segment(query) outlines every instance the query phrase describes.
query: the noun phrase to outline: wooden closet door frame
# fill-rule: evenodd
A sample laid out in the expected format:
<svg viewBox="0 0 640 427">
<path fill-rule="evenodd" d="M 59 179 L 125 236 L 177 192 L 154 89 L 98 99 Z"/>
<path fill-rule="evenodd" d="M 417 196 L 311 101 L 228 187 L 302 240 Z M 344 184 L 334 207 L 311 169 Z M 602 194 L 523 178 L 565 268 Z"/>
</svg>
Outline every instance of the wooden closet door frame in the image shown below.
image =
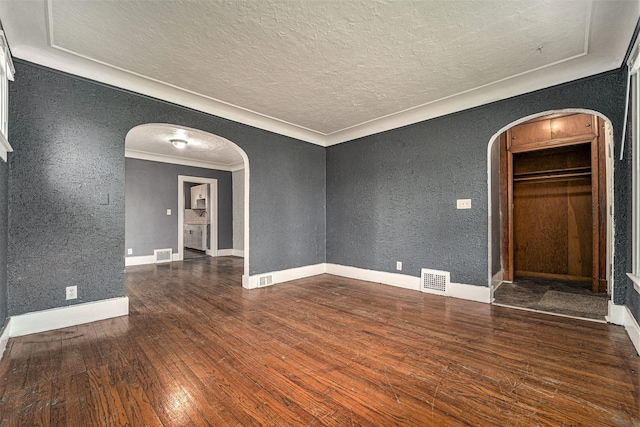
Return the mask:
<svg viewBox="0 0 640 427">
<path fill-rule="evenodd" d="M 506 251 L 503 245 L 503 280 L 513 282 L 515 273 L 514 234 L 513 169 L 513 154 L 511 150 L 511 128 L 500 136 L 501 148 L 500 152 L 501 160 L 501 172 L 506 171 L 506 180 L 501 178 L 501 194 L 506 190 L 507 198 L 501 205 L 502 211 L 507 213 L 507 222 L 502 224 L 503 236 L 502 243 L 506 245 Z M 600 224 L 601 206 L 600 182 L 602 178 L 600 171 L 601 150 L 600 135 L 604 134 L 600 127 L 603 119 L 594 116 L 596 135 L 590 142 L 591 158 L 591 171 L 592 183 L 591 187 L 592 207 L 592 292 L 606 292 L 606 280 L 603 281 L 604 291 L 600 288 L 601 282 L 600 277 L 601 229 Z M 545 148 L 537 148 L 518 152 L 537 151 Z M 566 146 L 579 144 L 562 144 Z M 506 238 L 503 237 L 506 231 Z M 581 144 L 587 142 L 583 140 Z M 506 168 L 502 166 L 506 163 Z"/>
<path fill-rule="evenodd" d="M 592 291 L 596 293 L 600 292 L 599 286 L 600 282 L 600 200 L 599 189 L 600 185 L 599 144 L 599 137 L 598 135 L 591 140 L 591 165 L 592 199 L 592 252 L 593 256 L 592 269 Z M 596 132 L 598 132 L 598 126 L 596 125 Z M 596 123 L 600 121 L 596 119 Z"/>
</svg>

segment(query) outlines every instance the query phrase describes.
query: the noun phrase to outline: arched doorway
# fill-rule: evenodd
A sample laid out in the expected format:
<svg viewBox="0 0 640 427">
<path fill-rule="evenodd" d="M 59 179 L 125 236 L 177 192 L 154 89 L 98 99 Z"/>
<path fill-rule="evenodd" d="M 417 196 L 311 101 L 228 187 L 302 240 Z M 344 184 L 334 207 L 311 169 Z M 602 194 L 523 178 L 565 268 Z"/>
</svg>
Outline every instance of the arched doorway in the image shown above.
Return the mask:
<svg viewBox="0 0 640 427">
<path fill-rule="evenodd" d="M 228 185 L 227 193 L 232 192 L 231 174 L 238 174 L 241 178 L 242 227 L 238 228 L 242 234 L 243 283 L 247 282 L 250 258 L 249 243 L 249 196 L 250 174 L 248 156 L 239 146 L 225 138 L 200 130 L 178 125 L 162 123 L 150 123 L 134 127 L 127 134 L 125 141 L 125 156 L 128 161 L 146 161 L 154 163 L 143 168 L 145 174 L 138 179 L 144 182 L 162 181 L 163 187 L 172 189 L 157 197 L 145 194 L 153 190 L 144 186 L 138 186 L 138 197 L 143 196 L 150 204 L 161 198 L 163 204 L 149 208 L 127 192 L 125 205 L 142 204 L 145 209 L 139 209 L 137 224 L 146 230 L 132 232 L 128 220 L 126 226 L 127 252 L 124 265 L 152 263 L 154 248 L 170 248 L 171 261 L 182 260 L 184 239 L 183 231 L 185 196 L 189 189 L 183 185 L 188 182 L 207 185 L 209 199 L 218 192 L 216 176 L 197 172 L 211 170 L 223 175 Z M 205 249 L 208 255 L 230 254 L 238 251 L 228 249 L 219 249 L 215 243 L 219 239 L 217 227 L 209 225 L 209 242 L 214 245 Z M 202 209 L 210 222 L 217 222 L 217 196 L 209 200 L 209 207 Z M 163 229 L 164 240 L 148 237 L 156 230 Z M 228 218 L 226 241 L 233 234 L 232 219 Z M 146 226 L 154 221 L 158 223 L 155 230 Z M 158 165 L 159 173 L 153 170 L 152 165 Z M 129 189 L 129 177 L 126 176 L 127 187 Z M 127 217 L 132 218 L 126 206 Z M 160 166 L 173 165 L 169 169 Z M 231 205 L 232 196 L 227 198 Z"/>
<path fill-rule="evenodd" d="M 598 112 L 581 109 L 568 109 L 543 112 L 522 118 L 507 125 L 494 135 L 488 145 L 489 247 L 489 281 L 494 302 L 494 291 L 502 282 L 512 283 L 517 276 L 540 277 L 557 281 L 590 281 L 592 292 L 609 292 L 613 297 L 614 287 L 612 281 L 613 222 L 611 218 L 613 165 L 611 157 L 612 129 L 610 121 Z M 572 310 L 565 310 L 560 306 L 558 314 L 570 314 Z M 601 299 L 600 310 L 607 310 L 606 301 Z M 543 303 L 552 305 L 548 298 Z M 523 304 L 529 308 L 539 306 Z"/>
</svg>

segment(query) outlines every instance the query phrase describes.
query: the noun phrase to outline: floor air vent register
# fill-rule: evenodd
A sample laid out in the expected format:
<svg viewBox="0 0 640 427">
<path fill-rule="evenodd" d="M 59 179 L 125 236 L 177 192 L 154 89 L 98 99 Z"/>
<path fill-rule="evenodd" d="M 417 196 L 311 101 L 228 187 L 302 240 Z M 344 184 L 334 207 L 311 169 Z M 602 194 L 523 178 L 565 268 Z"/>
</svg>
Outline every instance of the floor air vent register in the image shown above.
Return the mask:
<svg viewBox="0 0 640 427">
<path fill-rule="evenodd" d="M 172 260 L 172 249 L 170 248 L 168 249 L 158 249 L 154 250 L 154 263 L 158 263 L 171 262 Z"/>
<path fill-rule="evenodd" d="M 273 284 L 273 276 L 271 275 L 267 275 L 265 276 L 261 276 L 259 279 L 259 287 L 268 286 Z"/>
<path fill-rule="evenodd" d="M 421 269 L 421 278 L 420 291 L 430 293 L 447 296 L 450 282 L 450 272 L 430 269 Z"/>
</svg>

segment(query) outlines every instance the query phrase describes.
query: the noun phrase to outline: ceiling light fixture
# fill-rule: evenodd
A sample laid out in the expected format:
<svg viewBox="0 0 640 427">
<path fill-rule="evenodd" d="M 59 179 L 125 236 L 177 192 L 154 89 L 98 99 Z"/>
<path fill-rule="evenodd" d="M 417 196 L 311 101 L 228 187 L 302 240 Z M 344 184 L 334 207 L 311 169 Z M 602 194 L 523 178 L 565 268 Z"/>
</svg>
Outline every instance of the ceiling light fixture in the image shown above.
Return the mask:
<svg viewBox="0 0 640 427">
<path fill-rule="evenodd" d="M 170 141 L 173 146 L 179 149 L 183 149 L 186 147 L 187 143 L 187 141 L 178 139 L 171 139 Z"/>
</svg>

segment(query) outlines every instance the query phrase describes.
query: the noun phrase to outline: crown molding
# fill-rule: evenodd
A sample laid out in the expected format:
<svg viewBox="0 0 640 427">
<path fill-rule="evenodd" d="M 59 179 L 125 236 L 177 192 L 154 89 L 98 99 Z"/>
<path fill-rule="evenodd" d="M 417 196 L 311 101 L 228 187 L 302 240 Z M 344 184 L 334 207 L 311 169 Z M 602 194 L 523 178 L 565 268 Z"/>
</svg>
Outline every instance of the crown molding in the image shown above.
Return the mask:
<svg viewBox="0 0 640 427">
<path fill-rule="evenodd" d="M 640 1 L 611 3 L 593 0 L 586 37 L 584 53 L 563 61 L 464 92 L 417 106 L 331 133 L 322 133 L 190 91 L 78 55 L 55 46 L 47 33 L 48 23 L 45 1 L 19 2 L 0 2 L 0 12 L 7 22 L 3 22 L 14 57 L 37 64 L 155 98 L 292 138 L 325 147 L 438 117 L 600 73 L 619 68 L 633 33 L 639 13 Z M 14 33 L 18 39 L 15 44 L 11 38 Z"/>
<path fill-rule="evenodd" d="M 329 134 L 325 134 L 307 129 L 235 106 L 202 96 L 179 88 L 54 49 L 46 53 L 38 49 L 21 47 L 14 49 L 14 57 L 68 73 L 170 102 L 234 121 L 324 147 L 330 146 L 442 116 L 519 95 L 619 68 L 619 58 L 612 58 L 605 62 L 602 58 L 583 54 L 549 66 L 441 99 L 363 123 Z"/>
<path fill-rule="evenodd" d="M 244 161 L 229 165 L 184 158 L 163 155 L 135 150 L 125 149 L 125 158 L 129 158 L 181 165 L 188 166 L 225 171 L 233 172 L 244 169 Z"/>
</svg>

